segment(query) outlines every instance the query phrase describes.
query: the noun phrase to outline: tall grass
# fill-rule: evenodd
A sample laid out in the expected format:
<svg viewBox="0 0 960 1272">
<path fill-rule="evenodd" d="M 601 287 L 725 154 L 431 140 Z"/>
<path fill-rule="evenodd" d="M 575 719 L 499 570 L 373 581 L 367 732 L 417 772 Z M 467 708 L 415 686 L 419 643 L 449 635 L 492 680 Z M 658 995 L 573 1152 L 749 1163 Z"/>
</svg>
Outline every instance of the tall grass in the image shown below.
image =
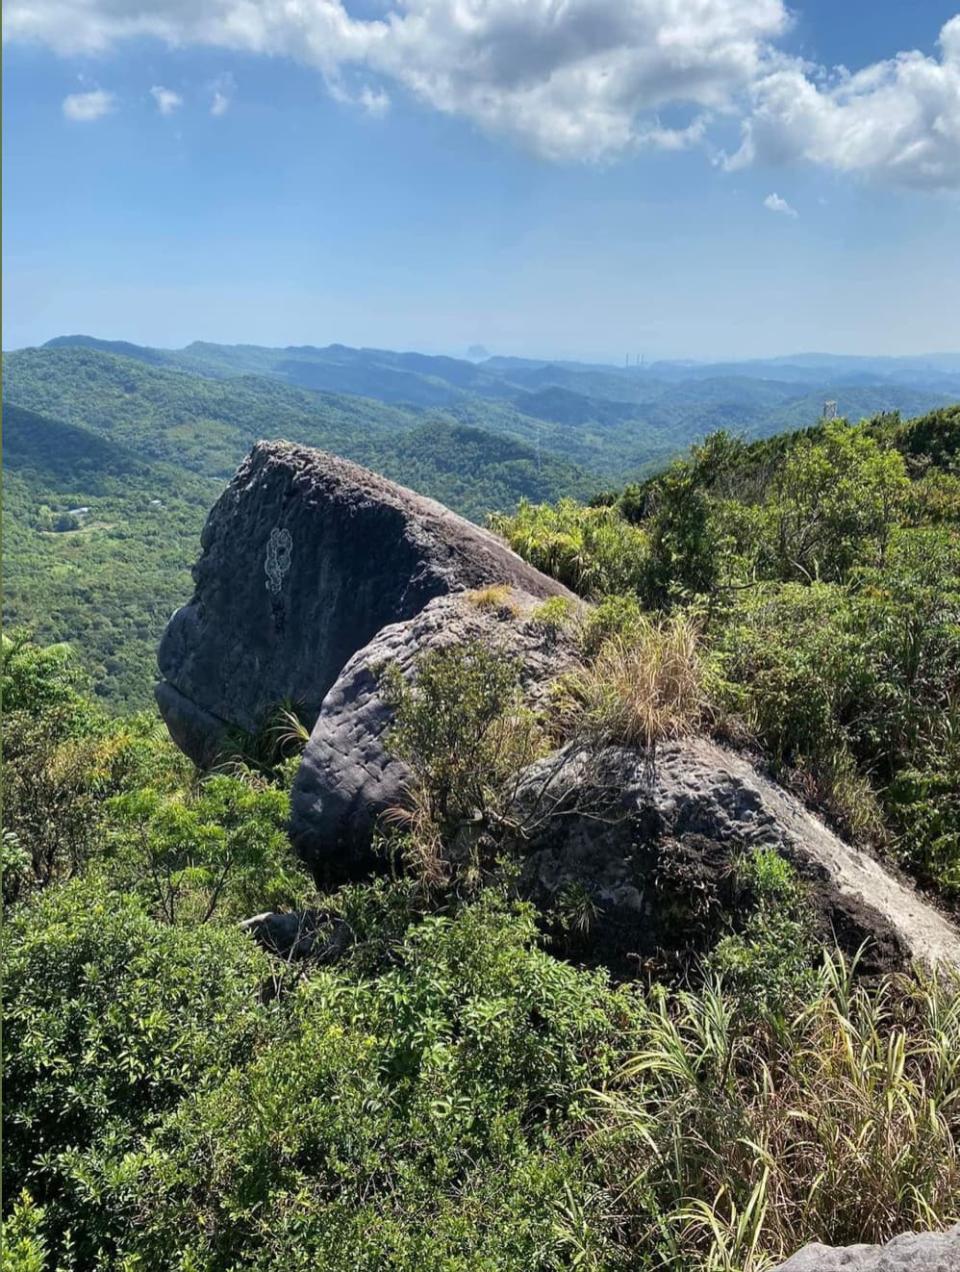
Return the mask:
<svg viewBox="0 0 960 1272">
<path fill-rule="evenodd" d="M 564 678 L 562 685 L 564 723 L 571 729 L 589 736 L 595 743 L 654 748 L 658 741 L 678 738 L 698 728 L 705 712 L 704 671 L 698 647 L 698 635 L 694 624 L 683 614 L 662 620 L 641 614 L 627 633 L 607 639 L 592 663 Z"/>
<path fill-rule="evenodd" d="M 827 957 L 810 1002 L 784 1014 L 747 1012 L 717 984 L 696 994 L 653 991 L 643 1028 L 644 1045 L 596 1099 L 591 1150 L 615 1193 L 638 1248 L 658 1245 L 669 1268 L 761 1272 L 812 1239 L 832 1244 L 885 1241 L 903 1229 L 943 1227 L 960 1216 L 960 983 L 892 976 L 871 989 L 855 982 L 850 965 Z"/>
</svg>

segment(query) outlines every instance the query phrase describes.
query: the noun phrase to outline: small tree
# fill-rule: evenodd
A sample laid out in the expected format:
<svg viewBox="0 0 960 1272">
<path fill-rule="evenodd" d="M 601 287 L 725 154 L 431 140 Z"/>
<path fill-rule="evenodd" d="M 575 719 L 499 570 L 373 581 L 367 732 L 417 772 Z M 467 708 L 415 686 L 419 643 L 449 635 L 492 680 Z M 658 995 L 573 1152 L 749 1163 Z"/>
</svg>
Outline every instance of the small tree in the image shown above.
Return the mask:
<svg viewBox="0 0 960 1272">
<path fill-rule="evenodd" d="M 827 423 L 821 440 L 803 439 L 790 454 L 773 485 L 769 511 L 772 528 L 772 548 L 777 576 L 785 580 L 842 580 L 854 564 L 880 564 L 910 487 L 902 455 L 879 445 L 863 428 L 851 428 L 842 421 Z"/>
</svg>

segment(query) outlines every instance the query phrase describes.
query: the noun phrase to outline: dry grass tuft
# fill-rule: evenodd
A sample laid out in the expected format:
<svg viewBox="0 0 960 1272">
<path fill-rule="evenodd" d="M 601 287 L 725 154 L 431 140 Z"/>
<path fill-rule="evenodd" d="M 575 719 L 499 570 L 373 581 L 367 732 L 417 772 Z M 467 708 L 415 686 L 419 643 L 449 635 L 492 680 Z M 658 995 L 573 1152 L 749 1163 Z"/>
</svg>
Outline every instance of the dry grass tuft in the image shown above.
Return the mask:
<svg viewBox="0 0 960 1272">
<path fill-rule="evenodd" d="M 468 601 L 480 610 L 506 612 L 514 616 L 519 616 L 520 608 L 513 598 L 512 590 L 508 584 L 494 584 L 465 593 Z"/>
<path fill-rule="evenodd" d="M 683 615 L 660 621 L 642 615 L 628 636 L 615 636 L 605 643 L 593 663 L 562 679 L 561 696 L 567 698 L 563 711 L 569 731 L 588 735 L 597 743 L 654 748 L 659 741 L 678 738 L 692 732 L 701 724 L 705 711 L 704 678 L 696 627 Z"/>
</svg>

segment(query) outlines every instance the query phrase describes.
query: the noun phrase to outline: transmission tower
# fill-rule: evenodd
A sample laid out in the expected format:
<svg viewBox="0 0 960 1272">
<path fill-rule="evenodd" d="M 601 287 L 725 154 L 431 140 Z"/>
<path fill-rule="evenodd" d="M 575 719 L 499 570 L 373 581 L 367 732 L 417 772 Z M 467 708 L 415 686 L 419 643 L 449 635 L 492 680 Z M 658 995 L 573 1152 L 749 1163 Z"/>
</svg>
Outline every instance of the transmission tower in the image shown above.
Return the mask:
<svg viewBox="0 0 960 1272">
<path fill-rule="evenodd" d="M 826 400 L 823 405 L 822 420 L 832 420 L 837 418 L 838 414 L 838 404 L 836 400 Z"/>
</svg>

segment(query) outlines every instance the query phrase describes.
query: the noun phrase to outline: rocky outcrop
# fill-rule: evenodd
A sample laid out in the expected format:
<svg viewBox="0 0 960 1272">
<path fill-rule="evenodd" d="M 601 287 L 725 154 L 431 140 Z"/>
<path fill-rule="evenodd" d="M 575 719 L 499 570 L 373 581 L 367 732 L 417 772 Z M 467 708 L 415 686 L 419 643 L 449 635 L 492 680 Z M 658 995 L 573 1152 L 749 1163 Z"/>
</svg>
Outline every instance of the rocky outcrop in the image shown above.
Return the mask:
<svg viewBox="0 0 960 1272">
<path fill-rule="evenodd" d="M 437 504 L 331 454 L 282 442 L 258 442 L 208 516 L 202 535 L 202 554 L 194 570 L 194 598 L 171 618 L 157 654 L 162 680 L 156 689 L 158 704 L 176 743 L 202 766 L 213 760 L 228 726 L 253 732 L 279 703 L 292 703 L 311 725 L 324 698 L 348 659 L 386 625 L 411 619 L 434 597 L 490 584 L 510 584 L 537 598 L 570 593 L 525 563 L 496 537 Z"/>
<path fill-rule="evenodd" d="M 313 725 L 293 790 L 291 831 L 295 846 L 319 879 L 332 881 L 370 869 L 373 828 L 384 811 L 401 802 L 410 774 L 387 750 L 385 734 L 392 717 L 380 690 L 380 668 L 391 661 L 410 679 L 423 652 L 474 639 L 517 660 L 527 703 L 545 703 L 552 681 L 576 659 L 571 642 L 535 615 L 538 601 L 553 595 L 576 599 L 511 553 L 500 540 L 439 506 L 343 460 L 287 443 L 260 443 L 252 452 L 207 519 L 193 600 L 173 617 L 161 643 L 158 700 L 174 740 L 201 765 L 214 759 L 226 727 L 255 730 L 270 710 L 287 700 Z M 522 890 L 547 912 L 575 893 L 591 914 L 591 958 L 635 967 L 637 959 L 708 936 L 706 917 L 738 853 L 763 845 L 784 854 L 808 883 L 827 938 L 852 951 L 868 940 L 874 969 L 912 959 L 960 966 L 960 934 L 939 914 L 871 857 L 842 842 L 794 799 L 742 758 L 701 738 L 659 746 L 655 761 L 635 751 L 609 749 L 588 755 L 569 746 L 528 771 L 513 845 L 523 859 Z M 310 916 L 263 915 L 250 922 L 254 936 L 291 957 L 315 952 L 318 928 Z"/>
<path fill-rule="evenodd" d="M 956 1272 L 960 1267 L 960 1224 L 942 1233 L 909 1233 L 898 1236 L 885 1245 L 862 1244 L 844 1247 L 829 1247 L 816 1242 L 806 1246 L 780 1266 L 775 1272 L 879 1272 Z"/>
<path fill-rule="evenodd" d="M 406 766 L 387 752 L 384 736 L 393 714 L 382 698 L 379 671 L 386 663 L 393 663 L 408 680 L 414 677 L 416 661 L 426 652 L 476 640 L 516 661 L 526 703 L 535 708 L 542 705 L 553 680 L 576 661 L 573 645 L 563 633 L 536 620 L 536 598 L 512 588 L 490 597 L 472 592 L 435 598 L 413 619 L 387 626 L 350 659 L 323 701 L 293 787 L 291 829 L 296 850 L 319 876 L 329 878 L 356 873 L 373 864 L 368 852 L 378 817 L 401 801 L 409 775 Z"/>
<path fill-rule="evenodd" d="M 866 940 L 865 971 L 896 967 L 911 959 L 960 966 L 960 934 L 943 916 L 867 854 L 843 842 L 799 802 L 743 758 L 703 738 L 661 744 L 653 761 L 629 750 L 610 749 L 596 757 L 570 750 L 541 761 L 529 775 L 529 788 L 542 808 L 564 811 L 564 816 L 537 814 L 523 869 L 523 888 L 545 910 L 574 885 L 591 897 L 597 911 L 593 944 L 609 962 L 644 956 L 677 942 L 678 933 L 669 929 L 679 921 L 696 934 L 705 915 L 696 909 L 724 879 L 736 854 L 760 847 L 773 848 L 790 861 L 807 886 L 827 937 L 852 953 Z M 687 898 L 678 914 L 670 894 Z"/>
<path fill-rule="evenodd" d="M 243 921 L 240 925 L 265 951 L 288 961 L 300 961 L 310 958 L 319 961 L 333 961 L 343 953 L 352 939 L 351 929 L 343 919 L 315 909 L 297 911 L 261 913 Z"/>
</svg>

